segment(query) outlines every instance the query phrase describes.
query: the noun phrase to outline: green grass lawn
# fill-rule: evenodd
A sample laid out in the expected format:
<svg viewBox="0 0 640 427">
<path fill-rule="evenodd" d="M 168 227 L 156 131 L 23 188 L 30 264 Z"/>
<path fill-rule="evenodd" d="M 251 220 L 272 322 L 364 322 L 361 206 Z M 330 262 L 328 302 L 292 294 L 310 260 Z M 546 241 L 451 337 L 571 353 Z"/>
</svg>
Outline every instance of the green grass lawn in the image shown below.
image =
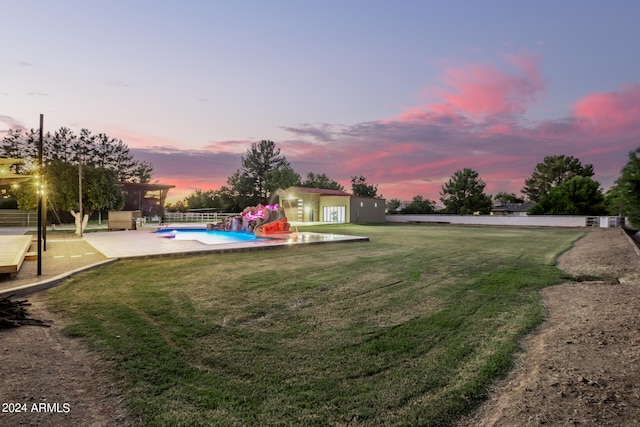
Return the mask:
<svg viewBox="0 0 640 427">
<path fill-rule="evenodd" d="M 304 230 L 369 236 L 370 242 L 326 244 L 265 251 L 121 261 L 81 275 L 48 293 L 51 308 L 68 317 L 67 335 L 83 339 L 112 363 L 114 379 L 126 394 L 131 414 L 144 426 L 253 425 L 450 425 L 484 399 L 490 383 L 510 370 L 519 338 L 536 326 L 544 316 L 538 290 L 569 278 L 555 267 L 555 258 L 585 232 L 581 230 L 402 225 L 367 226 L 335 225 Z"/>
</svg>

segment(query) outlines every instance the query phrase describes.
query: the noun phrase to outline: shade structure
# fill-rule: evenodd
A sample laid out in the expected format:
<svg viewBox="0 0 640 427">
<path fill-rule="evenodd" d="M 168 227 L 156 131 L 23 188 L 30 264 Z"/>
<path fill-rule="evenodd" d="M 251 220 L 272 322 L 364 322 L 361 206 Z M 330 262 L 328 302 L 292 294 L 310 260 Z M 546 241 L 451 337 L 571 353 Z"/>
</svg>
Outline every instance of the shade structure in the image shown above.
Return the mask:
<svg viewBox="0 0 640 427">
<path fill-rule="evenodd" d="M 12 173 L 10 170 L 11 166 L 23 162 L 23 159 L 9 158 L 0 158 L 0 186 L 6 186 L 32 179 L 32 175 L 23 175 Z"/>
</svg>

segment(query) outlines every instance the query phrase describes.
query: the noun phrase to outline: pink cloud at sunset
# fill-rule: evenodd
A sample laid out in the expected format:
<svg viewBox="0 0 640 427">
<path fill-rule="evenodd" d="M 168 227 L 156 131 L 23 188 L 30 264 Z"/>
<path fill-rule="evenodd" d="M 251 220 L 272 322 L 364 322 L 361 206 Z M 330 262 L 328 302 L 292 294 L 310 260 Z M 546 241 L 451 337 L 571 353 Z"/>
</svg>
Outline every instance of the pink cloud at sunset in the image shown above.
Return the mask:
<svg viewBox="0 0 640 427">
<path fill-rule="evenodd" d="M 599 181 L 605 190 L 614 182 L 626 160 L 628 152 L 640 145 L 640 130 L 636 118 L 640 116 L 640 84 L 629 84 L 613 91 L 587 94 L 575 101 L 565 116 L 533 120 L 528 117 L 529 110 L 538 104 L 548 89 L 541 71 L 542 56 L 526 51 L 517 55 L 504 55 L 500 64 L 474 64 L 445 68 L 436 83 L 427 85 L 427 102 L 404 109 L 395 117 L 350 124 L 310 123 L 279 127 L 289 136 L 279 140 L 265 135 L 264 139 L 273 139 L 303 180 L 308 172 L 325 173 L 349 190 L 352 176 L 365 176 L 368 183 L 377 184 L 380 193 L 386 198 L 411 199 L 415 194 L 438 201 L 441 187 L 456 171 L 466 168 L 476 169 L 487 186 L 486 191 L 491 194 L 501 191 L 520 193 L 526 179 L 546 156 L 563 154 L 578 157 L 583 164 L 593 164 Z M 241 165 L 241 158 L 253 142 L 244 140 L 211 141 L 199 150 L 179 149 L 169 142 L 131 134 L 137 157 L 154 163 L 157 179 L 177 185 L 168 196 L 173 202 L 196 190 L 218 189 Z"/>
<path fill-rule="evenodd" d="M 38 113 L 44 114 L 47 131 L 67 127 L 77 133 L 83 128 L 124 141 L 138 160 L 152 162 L 156 180 L 178 186 L 168 193 L 173 202 L 196 190 L 218 189 L 241 165 L 241 159 L 253 142 L 272 139 L 303 180 L 309 172 L 326 174 L 349 190 L 352 176 L 364 176 L 387 198 L 410 199 L 416 195 L 438 200 L 440 187 L 459 169 L 476 169 L 491 194 L 500 191 L 519 193 L 527 177 L 545 156 L 565 154 L 595 167 L 595 177 L 607 191 L 640 141 L 640 57 L 634 54 L 640 31 L 637 21 L 640 2 L 534 2 L 442 2 L 304 2 L 304 6 L 293 7 L 287 2 L 211 2 L 154 4 L 151 15 L 147 5 L 129 1 L 125 16 L 122 7 L 108 2 L 83 2 L 86 6 L 38 0 L 36 9 L 30 2 L 7 2 L 7 17 L 0 30 L 6 40 L 2 58 L 0 86 L 0 138 L 12 129 L 31 129 L 38 126 Z M 112 22 L 118 22 L 118 32 L 110 31 Z M 264 31 L 265 22 L 278 31 Z M 55 31 L 46 31 L 56 21 Z"/>
<path fill-rule="evenodd" d="M 290 159 L 294 165 L 302 161 L 310 170 L 326 172 L 348 188 L 348 177 L 361 174 L 379 185 L 380 192 L 387 198 L 409 199 L 417 194 L 436 200 L 442 185 L 456 171 L 467 167 L 478 171 L 487 185 L 487 192 L 507 191 L 518 194 L 535 167 L 546 156 L 563 154 L 576 156 L 585 164 L 594 164 L 597 178 L 606 190 L 617 177 L 630 151 L 640 144 L 637 120 L 640 103 L 640 85 L 627 85 L 616 91 L 586 95 L 575 103 L 575 108 L 564 117 L 534 121 L 526 119 L 528 110 L 545 90 L 538 56 L 526 53 L 508 58 L 515 72 L 507 73 L 494 66 L 472 64 L 466 68 L 447 69 L 442 80 L 446 87 L 429 92 L 441 94 L 442 101 L 406 109 L 394 119 L 385 119 L 348 126 L 314 126 L 306 124 L 298 128 L 287 128 L 294 136 L 284 147 L 302 143 L 311 152 L 318 153 L 313 147 L 322 147 L 325 157 L 308 156 L 300 149 Z M 328 162 L 328 156 L 341 161 Z"/>
<path fill-rule="evenodd" d="M 1 127 L 6 127 L 6 130 L 0 129 L 0 137 L 4 137 L 9 130 L 26 130 L 26 128 L 13 117 L 11 116 L 0 114 L 0 122 L 4 125 Z"/>
<path fill-rule="evenodd" d="M 510 61 L 516 68 L 517 73 L 509 74 L 492 65 L 473 65 L 466 69 L 462 68 L 451 68 L 445 71 L 441 80 L 453 90 L 442 90 L 440 95 L 447 105 L 451 105 L 453 109 L 467 115 L 478 117 L 497 115 L 508 115 L 525 113 L 528 104 L 535 101 L 537 95 L 544 89 L 539 73 L 537 60 L 528 53 L 521 56 L 509 56 Z"/>
<path fill-rule="evenodd" d="M 219 189 L 221 185 L 226 185 L 226 179 L 240 167 L 240 155 L 236 154 L 220 153 L 204 150 L 184 150 L 165 148 L 161 149 L 134 148 L 130 149 L 136 159 L 151 162 L 154 166 L 154 173 L 153 182 L 157 181 L 166 184 L 177 186 L 169 192 L 168 201 L 173 202 L 180 200 L 197 189 L 204 191 Z"/>
<path fill-rule="evenodd" d="M 625 85 L 620 91 L 589 94 L 574 104 L 574 114 L 579 123 L 580 129 L 597 133 L 618 135 L 623 134 L 637 135 L 640 128 L 640 88 L 640 84 Z"/>
<path fill-rule="evenodd" d="M 209 177 L 191 177 L 181 178 L 174 175 L 163 176 L 159 175 L 154 175 L 154 179 L 161 183 L 168 183 L 176 187 L 170 190 L 168 200 L 171 204 L 183 199 L 197 190 L 206 191 L 214 189 L 215 190 L 226 184 L 226 178 L 221 177 L 219 182 Z"/>
<path fill-rule="evenodd" d="M 505 57 L 507 61 L 514 69 L 511 73 L 491 64 L 472 64 L 465 67 L 449 67 L 441 75 L 439 79 L 444 86 L 431 87 L 425 90 L 426 97 L 440 100 L 435 103 L 406 109 L 404 113 L 399 115 L 399 120 L 409 120 L 439 116 L 452 116 L 459 115 L 477 119 L 485 117 L 518 115 L 526 112 L 527 106 L 534 102 L 545 89 L 539 68 L 540 57 L 527 52 L 518 55 L 510 55 Z"/>
<path fill-rule="evenodd" d="M 213 141 L 204 146 L 203 149 L 208 152 L 230 154 L 245 154 L 247 149 L 247 141 L 239 140 L 234 140 L 230 141 Z"/>
<path fill-rule="evenodd" d="M 128 146 L 142 149 L 157 150 L 175 150 L 180 146 L 179 142 L 171 140 L 161 136 L 118 126 L 110 126 L 105 132 L 110 136 L 120 139 L 126 142 Z"/>
</svg>

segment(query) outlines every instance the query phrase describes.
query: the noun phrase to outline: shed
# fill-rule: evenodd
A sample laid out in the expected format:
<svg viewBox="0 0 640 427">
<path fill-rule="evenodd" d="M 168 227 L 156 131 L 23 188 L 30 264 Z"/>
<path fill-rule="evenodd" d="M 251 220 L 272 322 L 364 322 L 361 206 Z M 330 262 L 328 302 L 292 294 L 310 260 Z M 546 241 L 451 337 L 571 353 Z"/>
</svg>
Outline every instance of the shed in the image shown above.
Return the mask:
<svg viewBox="0 0 640 427">
<path fill-rule="evenodd" d="M 298 187 L 290 187 L 279 192 L 280 205 L 282 206 L 289 221 L 308 222 L 351 223 L 360 224 L 385 222 L 385 200 L 380 198 L 369 198 L 355 196 L 347 192 L 340 190 Z"/>
</svg>

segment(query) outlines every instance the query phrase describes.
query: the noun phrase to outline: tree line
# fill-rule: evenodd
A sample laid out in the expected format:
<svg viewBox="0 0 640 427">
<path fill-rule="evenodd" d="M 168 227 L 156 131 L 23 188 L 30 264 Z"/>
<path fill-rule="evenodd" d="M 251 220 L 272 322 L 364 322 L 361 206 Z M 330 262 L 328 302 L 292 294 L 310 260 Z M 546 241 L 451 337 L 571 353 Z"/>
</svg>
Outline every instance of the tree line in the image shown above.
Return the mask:
<svg viewBox="0 0 640 427">
<path fill-rule="evenodd" d="M 43 134 L 43 161 L 45 177 L 9 190 L 20 209 L 36 209 L 39 189 L 33 188 L 46 181 L 49 208 L 55 212 L 68 210 L 75 218 L 79 205 L 79 176 L 81 169 L 83 178 L 82 194 L 85 223 L 93 211 L 122 209 L 124 202 L 122 192 L 117 186 L 118 182 L 148 183 L 153 175 L 153 166 L 149 163 L 136 160 L 122 140 L 112 138 L 103 133 L 95 134 L 84 128 L 77 134 L 64 127 L 52 133 Z M 196 190 L 174 206 L 168 208 L 179 210 L 213 208 L 229 212 L 241 211 L 247 206 L 267 204 L 274 199 L 278 190 L 294 186 L 340 190 L 344 190 L 343 186 L 323 173 L 308 173 L 304 180 L 292 168 L 289 162 L 272 140 L 262 140 L 252 144 L 241 160 L 241 167 L 227 179 L 227 184 L 216 190 Z M 13 166 L 12 173 L 33 175 L 37 174 L 39 131 L 10 130 L 0 145 L 0 157 L 16 158 L 24 161 Z M 367 197 L 377 197 L 377 185 L 367 184 L 365 176 L 353 176 L 352 181 L 352 193 Z"/>
<path fill-rule="evenodd" d="M 304 180 L 295 171 L 275 143 L 269 140 L 263 140 L 253 143 L 241 160 L 241 167 L 237 170 L 227 179 L 227 183 L 216 190 L 196 190 L 174 205 L 168 205 L 167 208 L 172 211 L 184 211 L 198 209 L 215 209 L 228 212 L 235 212 L 243 209 L 247 206 L 254 206 L 258 204 L 268 204 L 275 201 L 278 191 L 295 186 L 300 187 L 330 189 L 344 191 L 344 187 L 336 181 L 330 178 L 326 174 L 309 172 Z M 364 197 L 380 197 L 376 185 L 369 184 L 364 176 L 352 176 L 352 194 Z"/>
<path fill-rule="evenodd" d="M 48 132 L 43 135 L 43 163 L 47 165 L 57 162 L 73 165 L 77 165 L 81 163 L 85 166 L 106 169 L 112 173 L 117 182 L 137 182 L 144 183 L 149 182 L 153 175 L 153 165 L 147 162 L 135 160 L 128 147 L 122 140 L 110 137 L 103 133 L 93 134 L 90 130 L 82 128 L 78 135 L 66 127 L 62 127 L 53 133 Z M 0 145 L 0 157 L 25 159 L 23 163 L 16 166 L 15 173 L 28 173 L 36 167 L 38 156 L 37 148 L 39 139 L 39 130 L 32 130 L 27 131 L 10 129 Z"/>
<path fill-rule="evenodd" d="M 634 224 L 640 224 L 640 148 L 629 154 L 629 161 L 621 171 L 621 175 L 610 190 L 604 195 L 599 183 L 593 179 L 594 171 L 592 164 L 583 165 L 580 160 L 572 156 L 558 155 L 545 157 L 543 161 L 537 164 L 532 173 L 525 181 L 521 192 L 525 197 L 519 197 L 515 194 L 502 192 L 492 196 L 485 194 L 484 190 L 486 185 L 475 170 L 467 168 L 458 171 L 441 187 L 440 200 L 445 207 L 437 210 L 435 202 L 416 195 L 411 202 L 402 210 L 400 200 L 394 198 L 387 203 L 390 212 L 413 214 L 418 213 L 475 214 L 489 214 L 494 202 L 511 203 L 520 203 L 531 202 L 532 206 L 527 213 L 534 215 L 623 215 L 629 217 Z"/>
<path fill-rule="evenodd" d="M 39 178 L 38 149 L 40 134 L 39 130 L 10 130 L 0 145 L 0 157 L 23 159 L 12 167 L 14 174 L 32 175 L 36 178 L 9 189 L 9 194 L 16 202 L 17 208 L 29 210 L 37 208 L 38 192 L 46 191 L 47 208 L 55 215 L 62 211 L 68 211 L 76 218 L 76 222 L 85 224 L 92 212 L 104 210 L 121 210 L 124 204 L 124 197 L 117 185 L 120 182 L 148 183 L 153 175 L 153 165 L 147 162 L 135 160 L 133 155 L 122 140 L 110 137 L 103 133 L 94 134 L 87 129 L 82 129 L 78 135 L 67 128 L 63 127 L 53 133 L 47 132 L 42 136 L 42 159 L 44 176 Z M 82 172 L 82 202 L 83 218 L 78 217 L 80 189 L 79 183 L 80 172 Z"/>
<path fill-rule="evenodd" d="M 439 195 L 443 208 L 436 208 L 436 202 L 420 195 L 415 196 L 405 207 L 399 199 L 392 199 L 387 202 L 387 208 L 389 213 L 422 214 L 435 213 L 458 214 L 489 214 L 495 202 L 508 203 L 520 203 L 531 202 L 532 206 L 528 213 L 532 215 L 625 215 L 640 225 L 640 148 L 628 155 L 630 159 L 613 187 L 605 195 L 598 181 L 593 179 L 594 169 L 592 164 L 583 165 L 580 160 L 572 156 L 562 155 L 548 156 L 536 165 L 531 175 L 525 181 L 519 197 L 514 193 L 501 192 L 492 196 L 485 193 L 486 184 L 475 170 L 468 168 L 456 171 L 448 181 L 442 185 Z M 272 141 L 264 140 L 253 144 L 242 158 L 241 166 L 220 189 L 204 191 L 197 190 L 170 208 L 174 210 L 213 208 L 225 211 L 235 211 L 249 205 L 265 204 L 272 200 L 279 189 L 285 189 L 292 186 L 344 190 L 343 186 L 323 174 L 309 173 L 304 180 L 293 168 Z M 367 183 L 365 176 L 351 176 L 351 191 L 354 195 L 368 197 L 379 197 L 377 186 Z"/>
<path fill-rule="evenodd" d="M 598 182 L 593 179 L 594 171 L 592 164 L 583 165 L 579 159 L 564 155 L 548 156 L 535 167 L 530 177 L 525 180 L 521 198 L 513 193 L 499 193 L 493 196 L 485 194 L 486 184 L 475 170 L 468 168 L 456 171 L 440 189 L 440 200 L 444 207 L 438 210 L 434 201 L 417 194 L 406 207 L 397 199 L 390 199 L 387 204 L 389 212 L 415 213 L 488 214 L 494 202 L 511 203 L 533 202 L 528 214 L 589 215 L 623 215 L 640 225 L 640 147 L 629 154 L 629 160 L 612 188 L 605 195 Z M 81 164 L 86 181 L 82 195 L 88 215 L 94 210 L 117 210 L 122 208 L 123 198 L 116 184 L 120 182 L 148 183 L 153 175 L 153 164 L 136 160 L 122 140 L 112 138 L 103 133 L 95 134 L 83 128 L 78 135 L 63 127 L 53 133 L 43 134 L 43 161 L 46 173 L 45 179 L 53 192 L 49 194 L 49 201 L 54 209 L 72 211 L 78 208 L 78 175 Z M 344 190 L 343 186 L 323 173 L 309 172 L 304 179 L 294 171 L 289 162 L 272 140 L 262 140 L 252 144 L 241 160 L 241 165 L 218 190 L 195 191 L 168 209 L 179 210 L 213 208 L 225 211 L 239 211 L 250 205 L 265 204 L 273 201 L 279 190 L 294 186 L 340 190 Z M 0 145 L 0 157 L 25 159 L 23 163 L 14 166 L 13 172 L 20 174 L 34 173 L 37 162 L 38 131 L 10 130 Z M 366 197 L 379 197 L 377 185 L 368 184 L 364 176 L 351 176 L 351 191 L 354 195 Z M 18 199 L 18 207 L 31 210 L 35 206 L 36 192 L 24 187 L 11 190 Z"/>
</svg>

